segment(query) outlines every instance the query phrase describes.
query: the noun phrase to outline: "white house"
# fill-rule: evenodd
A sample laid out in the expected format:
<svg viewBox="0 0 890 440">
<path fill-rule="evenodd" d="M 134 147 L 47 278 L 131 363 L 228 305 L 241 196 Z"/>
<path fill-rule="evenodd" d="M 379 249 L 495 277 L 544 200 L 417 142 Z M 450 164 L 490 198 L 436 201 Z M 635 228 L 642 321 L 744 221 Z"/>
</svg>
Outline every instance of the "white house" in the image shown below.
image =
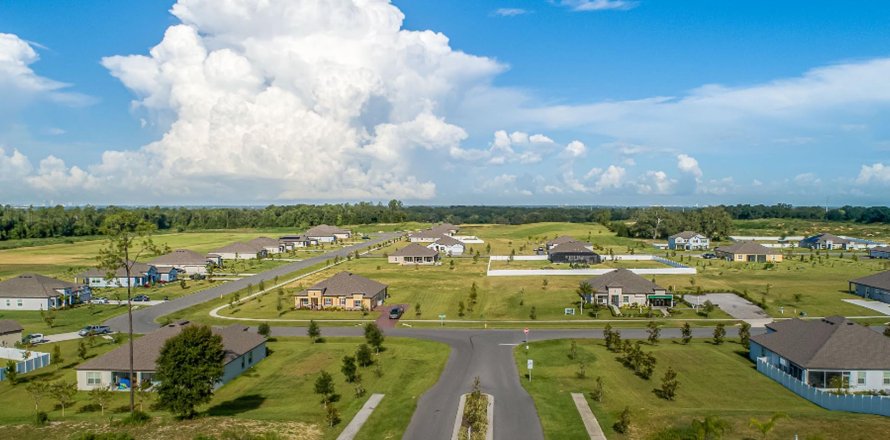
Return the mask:
<svg viewBox="0 0 890 440">
<path fill-rule="evenodd" d="M 126 287 L 128 284 L 132 286 L 145 286 L 152 285 L 162 280 L 161 275 L 156 267 L 145 263 L 133 262 L 129 262 L 130 270 L 130 276 L 128 280 L 126 271 L 123 266 L 115 271 L 113 278 L 109 279 L 106 278 L 108 274 L 104 269 L 93 268 L 77 276 L 76 279 L 93 288 L 118 287 Z M 177 276 L 176 269 L 165 269 L 165 282 L 175 281 Z"/>
<path fill-rule="evenodd" d="M 236 324 L 223 328 L 212 328 L 213 333 L 221 336 L 224 349 L 224 374 L 215 387 L 220 387 L 255 365 L 266 357 L 266 339 L 246 326 Z M 108 387 L 114 390 L 129 390 L 131 385 L 129 379 L 129 347 L 125 345 L 101 356 L 89 360 L 76 367 L 77 385 L 78 390 L 88 391 L 95 388 Z M 180 333 L 189 323 L 183 322 L 165 326 L 134 341 L 134 365 L 136 385 L 146 381 L 155 383 L 156 362 L 166 341 Z"/>
<path fill-rule="evenodd" d="M 284 250 L 290 251 L 299 248 L 303 248 L 318 244 L 317 240 L 308 238 L 304 235 L 287 235 L 279 238 L 279 242 Z"/>
<path fill-rule="evenodd" d="M 451 256 L 461 256 L 465 250 L 465 246 L 464 243 L 450 236 L 445 235 L 441 235 L 438 239 L 426 247 L 436 250 L 441 253 Z"/>
<path fill-rule="evenodd" d="M 798 245 L 803 248 L 834 250 L 832 249 L 851 250 L 861 248 L 851 240 L 828 233 L 821 233 L 801 239 Z"/>
<path fill-rule="evenodd" d="M 805 320 L 796 319 L 767 323 L 767 334 L 751 336 L 749 357 L 756 362 L 758 358 L 783 371 L 799 381 L 816 388 L 827 389 L 842 387 L 852 392 L 890 391 L 890 339 L 875 331 L 838 316 L 815 320 Z"/>
<path fill-rule="evenodd" d="M 46 310 L 73 305 L 87 301 L 91 298 L 91 290 L 89 286 L 64 281 L 36 274 L 28 273 L 0 282 L 0 310 Z"/>
<path fill-rule="evenodd" d="M 207 266 L 211 264 L 217 265 L 218 258 L 193 251 L 185 249 L 178 249 L 168 254 L 160 256 L 148 262 L 148 264 L 155 266 L 158 270 L 162 274 L 171 268 L 175 268 L 177 272 L 189 275 L 195 274 L 199 274 L 203 275 L 207 273 Z"/>
<path fill-rule="evenodd" d="M 320 243 L 329 243 L 341 240 L 346 240 L 352 237 L 351 231 L 341 228 L 324 224 L 308 229 L 305 234 L 308 238 L 316 240 Z"/>
<path fill-rule="evenodd" d="M 238 260 L 255 259 L 264 257 L 267 255 L 267 251 L 263 248 L 259 246 L 242 242 L 236 242 L 213 251 L 212 254 L 217 255 L 223 260 Z"/>
<path fill-rule="evenodd" d="M 705 250 L 710 248 L 710 242 L 709 238 L 699 233 L 692 231 L 684 231 L 668 237 L 668 249 L 675 250 Z"/>
</svg>

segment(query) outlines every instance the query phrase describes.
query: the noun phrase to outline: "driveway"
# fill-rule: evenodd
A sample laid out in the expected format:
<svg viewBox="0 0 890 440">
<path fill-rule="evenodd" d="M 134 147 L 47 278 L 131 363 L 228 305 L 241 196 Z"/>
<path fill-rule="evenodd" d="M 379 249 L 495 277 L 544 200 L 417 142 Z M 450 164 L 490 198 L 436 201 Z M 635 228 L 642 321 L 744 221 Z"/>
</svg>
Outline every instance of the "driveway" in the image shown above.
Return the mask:
<svg viewBox="0 0 890 440">
<path fill-rule="evenodd" d="M 732 317 L 737 319 L 750 320 L 757 320 L 770 319 L 770 316 L 759 307 L 747 300 L 733 293 L 711 293 L 713 294 L 691 295 L 687 295 L 687 301 L 693 304 L 698 305 L 704 304 L 706 301 L 710 301 Z M 695 298 L 700 298 L 700 302 L 696 302 Z"/>
<path fill-rule="evenodd" d="M 878 301 L 859 299 L 843 299 L 843 301 L 873 310 L 878 312 L 884 315 L 890 316 L 890 304 L 885 303 Z"/>
<path fill-rule="evenodd" d="M 46 343 L 52 343 L 65 341 L 78 339 L 82 338 L 79 336 L 77 331 L 73 332 L 49 335 L 45 335 Z"/>
</svg>

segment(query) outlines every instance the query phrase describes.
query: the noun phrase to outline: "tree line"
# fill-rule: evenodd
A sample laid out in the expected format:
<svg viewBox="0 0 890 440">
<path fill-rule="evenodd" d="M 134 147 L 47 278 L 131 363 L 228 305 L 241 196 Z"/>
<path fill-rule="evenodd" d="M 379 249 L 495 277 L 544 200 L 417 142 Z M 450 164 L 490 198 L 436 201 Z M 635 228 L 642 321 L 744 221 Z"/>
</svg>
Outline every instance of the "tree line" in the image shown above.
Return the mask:
<svg viewBox="0 0 890 440">
<path fill-rule="evenodd" d="M 93 206 L 71 207 L 26 207 L 0 206 L 0 240 L 101 235 L 100 227 L 106 217 L 122 210 L 132 211 L 161 231 L 283 227 L 301 229 L 320 224 L 347 225 L 407 222 L 448 222 L 456 224 L 523 224 L 539 222 L 597 222 L 613 226 L 620 235 L 661 238 L 684 229 L 694 229 L 707 234 L 723 235 L 726 221 L 736 219 L 786 218 L 795 219 L 845 221 L 864 223 L 890 223 L 890 208 L 849 206 L 830 209 L 812 206 L 770 205 L 729 205 L 704 208 L 660 207 L 599 207 L 469 206 L 404 206 L 401 201 L 393 200 L 385 204 L 368 202 L 333 204 L 272 205 L 260 208 L 242 207 L 97 207 Z"/>
</svg>

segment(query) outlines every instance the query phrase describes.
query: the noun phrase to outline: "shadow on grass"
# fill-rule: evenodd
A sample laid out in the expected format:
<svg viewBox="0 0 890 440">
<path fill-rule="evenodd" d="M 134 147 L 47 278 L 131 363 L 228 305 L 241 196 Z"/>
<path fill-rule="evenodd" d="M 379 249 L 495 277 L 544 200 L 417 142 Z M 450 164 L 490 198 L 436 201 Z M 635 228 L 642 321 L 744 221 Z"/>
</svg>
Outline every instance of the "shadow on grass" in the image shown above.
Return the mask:
<svg viewBox="0 0 890 440">
<path fill-rule="evenodd" d="M 213 416 L 230 416 L 256 409 L 260 407 L 265 401 L 267 397 L 257 394 L 248 394 L 234 399 L 223 402 L 212 407 L 207 410 L 207 414 Z"/>
</svg>

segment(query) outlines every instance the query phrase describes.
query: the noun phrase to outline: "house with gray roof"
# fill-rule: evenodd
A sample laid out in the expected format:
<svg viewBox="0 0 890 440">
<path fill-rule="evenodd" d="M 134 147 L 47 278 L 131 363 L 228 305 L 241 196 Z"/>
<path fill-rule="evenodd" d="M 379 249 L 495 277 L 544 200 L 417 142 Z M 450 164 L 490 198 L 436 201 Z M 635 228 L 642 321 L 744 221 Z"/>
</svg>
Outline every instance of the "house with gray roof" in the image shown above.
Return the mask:
<svg viewBox="0 0 890 440">
<path fill-rule="evenodd" d="M 890 259 L 890 246 L 877 246 L 869 249 L 869 254 L 870 258 L 881 259 Z"/>
<path fill-rule="evenodd" d="M 90 287 L 81 283 L 73 283 L 33 273 L 26 273 L 0 282 L 0 310 L 47 310 L 69 306 L 88 301 L 91 297 L 91 291 Z"/>
<path fill-rule="evenodd" d="M 578 240 L 573 237 L 569 236 L 560 236 L 552 240 L 546 242 L 546 249 L 549 250 L 558 245 L 573 242 L 578 242 Z"/>
<path fill-rule="evenodd" d="M 267 257 L 267 251 L 263 247 L 256 244 L 252 244 L 243 242 L 236 242 L 210 252 L 217 255 L 223 260 L 242 260 L 262 258 Z"/>
<path fill-rule="evenodd" d="M 427 247 L 449 256 L 459 256 L 463 254 L 465 250 L 465 244 L 461 241 L 454 238 L 448 235 L 439 235 L 441 236 Z"/>
<path fill-rule="evenodd" d="M 849 281 L 849 291 L 864 298 L 890 303 L 890 271 L 886 271 L 855 279 Z"/>
<path fill-rule="evenodd" d="M 587 264 L 598 264 L 602 262 L 601 256 L 593 251 L 590 244 L 578 241 L 568 241 L 554 246 L 548 250 L 548 260 L 552 263 Z"/>
<path fill-rule="evenodd" d="M 266 339 L 245 325 L 234 324 L 227 327 L 213 327 L 212 332 L 221 337 L 224 351 L 224 372 L 222 378 L 215 384 L 217 388 L 230 381 L 265 358 L 267 353 L 266 346 Z M 129 345 L 126 344 L 105 354 L 91 359 L 76 367 L 77 385 L 78 390 L 87 391 L 96 388 L 108 387 L 114 390 L 130 390 L 129 371 Z M 143 382 L 156 383 L 157 360 L 163 347 L 167 340 L 179 334 L 186 327 L 193 324 L 185 321 L 164 326 L 153 332 L 134 340 L 133 354 L 136 386 Z"/>
<path fill-rule="evenodd" d="M 799 247 L 819 250 L 824 249 L 829 250 L 840 249 L 844 250 L 851 249 L 854 245 L 851 240 L 828 233 L 821 233 L 807 237 L 799 241 Z"/>
<path fill-rule="evenodd" d="M 295 306 L 299 309 L 321 310 L 328 309 L 359 310 L 372 310 L 383 304 L 387 294 L 388 285 L 352 273 L 343 271 L 308 288 L 295 295 Z"/>
<path fill-rule="evenodd" d="M 123 265 L 114 272 L 111 278 L 108 278 L 109 274 L 105 269 L 92 268 L 76 276 L 75 279 L 93 288 L 119 287 L 134 286 L 150 286 L 162 281 L 166 282 L 175 281 L 177 277 L 177 270 L 174 268 L 165 268 L 163 274 L 155 266 L 145 263 L 129 261 L 128 265 L 130 269 L 129 279 L 127 273 L 125 266 Z"/>
<path fill-rule="evenodd" d="M 283 250 L 290 251 L 294 250 L 298 248 L 303 248 L 318 244 L 318 241 L 315 239 L 311 239 L 304 235 L 288 235 L 279 237 L 279 242 Z"/>
<path fill-rule="evenodd" d="M 792 319 L 767 324 L 767 334 L 751 336 L 749 357 L 755 362 L 759 359 L 791 376 L 797 380 L 813 387 L 822 389 L 837 388 L 839 384 L 853 392 L 864 391 L 890 391 L 890 339 L 875 331 L 838 316 L 815 320 Z"/>
<path fill-rule="evenodd" d="M 281 244 L 279 240 L 268 237 L 258 237 L 247 242 L 247 244 L 256 246 L 260 248 L 265 250 L 267 254 L 276 254 L 281 252 L 282 248 Z"/>
<path fill-rule="evenodd" d="M 780 262 L 784 259 L 781 252 L 775 249 L 764 246 L 754 241 L 741 241 L 728 246 L 717 247 L 715 250 L 716 257 L 724 259 L 734 262 Z"/>
<path fill-rule="evenodd" d="M 308 238 L 316 240 L 320 243 L 329 243 L 341 240 L 346 240 L 352 237 L 351 231 L 339 227 L 323 224 L 311 228 L 304 233 Z"/>
<path fill-rule="evenodd" d="M 704 235 L 696 232 L 687 230 L 670 236 L 668 239 L 668 249 L 675 250 L 705 250 L 710 248 L 710 239 Z"/>
<path fill-rule="evenodd" d="M 673 307 L 673 294 L 663 287 L 625 268 L 620 268 L 586 281 L 591 287 L 593 292 L 584 302 L 621 307 L 650 306 L 655 307 Z"/>
<path fill-rule="evenodd" d="M 12 320 L 0 320 L 0 347 L 14 347 L 16 343 L 21 342 L 24 328 L 16 321 Z"/>
<path fill-rule="evenodd" d="M 388 262 L 393 264 L 408 265 L 436 265 L 439 261 L 439 252 L 435 250 L 416 243 L 411 243 L 406 246 L 388 255 Z"/>
<path fill-rule="evenodd" d="M 221 263 L 219 256 L 213 256 L 196 252 L 188 249 L 177 249 L 170 253 L 156 257 L 148 262 L 148 264 L 155 266 L 159 272 L 165 272 L 171 268 L 175 268 L 179 273 L 183 273 L 188 275 L 197 274 L 206 275 L 208 265 L 220 265 Z"/>
</svg>

